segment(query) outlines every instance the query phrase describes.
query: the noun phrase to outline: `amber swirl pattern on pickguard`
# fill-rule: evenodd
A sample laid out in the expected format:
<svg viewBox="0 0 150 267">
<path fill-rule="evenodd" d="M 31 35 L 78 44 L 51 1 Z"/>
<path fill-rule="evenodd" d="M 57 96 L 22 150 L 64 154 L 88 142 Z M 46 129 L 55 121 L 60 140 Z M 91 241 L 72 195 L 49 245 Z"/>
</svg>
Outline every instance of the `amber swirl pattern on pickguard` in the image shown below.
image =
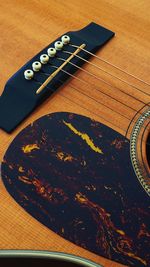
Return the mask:
<svg viewBox="0 0 150 267">
<path fill-rule="evenodd" d="M 148 196 L 140 184 L 134 172 L 130 158 L 130 145 L 127 139 L 107 126 L 83 116 L 63 112 L 61 113 L 54 113 L 43 117 L 33 123 L 26 128 L 17 136 L 8 149 L 4 157 L 2 165 L 2 178 L 7 189 L 17 202 L 29 213 L 39 221 L 58 234 L 68 240 L 90 251 L 108 258 L 130 266 L 150 266 L 150 239 L 149 224 L 150 220 L 148 204 L 149 200 Z"/>
</svg>

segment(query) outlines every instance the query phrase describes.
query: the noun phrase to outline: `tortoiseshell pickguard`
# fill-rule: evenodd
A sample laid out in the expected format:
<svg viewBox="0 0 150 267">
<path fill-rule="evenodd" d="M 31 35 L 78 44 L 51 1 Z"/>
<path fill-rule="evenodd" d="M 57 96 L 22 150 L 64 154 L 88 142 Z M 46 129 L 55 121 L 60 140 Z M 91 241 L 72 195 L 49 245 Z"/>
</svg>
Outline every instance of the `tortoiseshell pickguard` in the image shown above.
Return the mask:
<svg viewBox="0 0 150 267">
<path fill-rule="evenodd" d="M 61 236 L 90 251 L 108 258 L 130 266 L 150 266 L 150 233 L 148 228 L 150 220 L 148 204 L 149 200 L 147 195 L 141 186 L 133 170 L 130 158 L 129 145 L 129 141 L 123 136 L 106 126 L 89 118 L 75 114 L 59 112 L 42 117 L 26 128 L 16 137 L 6 152 L 2 165 L 2 175 L 3 181 L 8 191 L 21 206 L 29 213 L 39 221 Z"/>
</svg>

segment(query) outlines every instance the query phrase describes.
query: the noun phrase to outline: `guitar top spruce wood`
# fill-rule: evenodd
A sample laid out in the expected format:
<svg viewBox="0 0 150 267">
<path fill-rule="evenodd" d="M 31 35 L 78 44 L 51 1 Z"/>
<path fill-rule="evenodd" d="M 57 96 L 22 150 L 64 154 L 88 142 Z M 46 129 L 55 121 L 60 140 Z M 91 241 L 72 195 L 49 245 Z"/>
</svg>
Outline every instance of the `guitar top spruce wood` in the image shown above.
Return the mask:
<svg viewBox="0 0 150 267">
<path fill-rule="evenodd" d="M 0 186 L 0 250 L 36 250 L 54 252 L 61 252 L 81 257 L 105 267 L 138 266 L 150 266 L 150 238 L 149 225 L 150 221 L 148 204 L 150 192 L 150 67 L 150 37 L 149 33 L 150 21 L 150 2 L 142 0 L 138 2 L 133 0 L 126 4 L 123 0 L 99 1 L 80 0 L 63 2 L 58 0 L 54 1 L 9 1 L 0 4 L 0 20 L 1 44 L 0 57 L 1 89 L 0 107 L 0 146 L 1 177 Z M 35 81 L 33 94 L 39 101 L 35 110 L 26 107 L 30 101 L 26 95 L 20 95 L 25 90 L 33 90 L 32 85 Z M 4 87 L 13 97 L 18 92 L 18 99 L 15 105 L 16 110 L 11 111 L 4 93 Z M 45 50 L 43 55 L 38 53 L 55 40 L 59 41 L 55 44 L 56 54 L 49 74 L 48 63 L 53 57 L 54 50 Z M 90 31 L 91 41 L 87 38 L 88 32 L 77 32 L 90 24 L 93 25 Z M 99 35 L 102 28 L 94 25 L 100 25 L 108 30 L 103 41 Z M 51 88 L 62 87 L 53 94 L 47 97 L 46 93 L 49 89 L 49 84 Z M 16 77 L 21 77 L 18 83 L 20 87 L 15 93 L 14 86 Z M 31 60 L 35 54 L 39 56 L 39 61 Z M 27 117 L 21 114 L 24 105 Z M 29 66 L 21 68 L 29 60 Z M 72 32 L 62 38 L 66 32 Z M 10 87 L 5 87 L 7 80 Z M 60 48 L 62 39 L 64 46 Z"/>
</svg>

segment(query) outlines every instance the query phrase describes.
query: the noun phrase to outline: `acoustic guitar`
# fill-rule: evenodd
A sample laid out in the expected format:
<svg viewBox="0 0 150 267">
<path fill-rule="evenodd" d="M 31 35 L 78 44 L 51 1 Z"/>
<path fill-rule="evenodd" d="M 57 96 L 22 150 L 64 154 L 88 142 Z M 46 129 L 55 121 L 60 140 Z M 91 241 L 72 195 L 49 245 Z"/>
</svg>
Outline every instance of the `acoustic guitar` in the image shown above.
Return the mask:
<svg viewBox="0 0 150 267">
<path fill-rule="evenodd" d="M 134 266 L 139 267 L 150 266 L 150 223 L 149 206 L 150 184 L 150 112 L 149 45 L 150 41 L 149 28 L 150 23 L 149 14 L 150 4 L 143 0 L 138 3 L 134 0 L 127 3 L 120 1 L 68 1 L 63 3 L 59 1 L 19 1 L 15 0 L 1 3 L 0 15 L 1 39 L 1 61 L 0 134 L 1 179 L 0 184 L 0 263 L 4 266 L 12 265 L 20 266 L 21 262 L 38 266 L 95 266 L 115 267 L 124 266 Z"/>
</svg>

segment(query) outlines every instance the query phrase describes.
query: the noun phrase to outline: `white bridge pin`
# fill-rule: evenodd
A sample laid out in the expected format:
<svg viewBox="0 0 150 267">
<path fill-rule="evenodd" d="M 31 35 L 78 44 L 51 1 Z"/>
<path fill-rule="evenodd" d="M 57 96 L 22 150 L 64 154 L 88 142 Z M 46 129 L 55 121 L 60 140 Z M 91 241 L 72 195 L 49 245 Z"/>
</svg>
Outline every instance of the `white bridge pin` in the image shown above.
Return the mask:
<svg viewBox="0 0 150 267">
<path fill-rule="evenodd" d="M 68 44 L 70 41 L 70 37 L 67 35 L 63 35 L 61 38 L 61 40 L 63 44 Z"/>
<path fill-rule="evenodd" d="M 56 41 L 54 45 L 56 50 L 61 50 L 63 47 L 63 43 L 61 41 L 57 41 L 57 43 Z"/>
<path fill-rule="evenodd" d="M 43 54 L 40 56 L 40 60 L 42 64 L 47 64 L 47 63 L 49 60 L 49 56 L 47 54 Z"/>
<path fill-rule="evenodd" d="M 51 47 L 49 48 L 48 48 L 47 52 L 49 56 L 50 57 L 54 57 L 56 54 L 56 49 Z"/>
<path fill-rule="evenodd" d="M 30 69 L 28 69 L 24 71 L 24 75 L 25 79 L 29 80 L 33 78 L 34 74 L 34 72 Z"/>
<path fill-rule="evenodd" d="M 39 61 L 35 61 L 34 63 L 33 61 L 32 67 L 35 72 L 39 71 L 40 70 L 42 66 L 40 62 Z"/>
</svg>

